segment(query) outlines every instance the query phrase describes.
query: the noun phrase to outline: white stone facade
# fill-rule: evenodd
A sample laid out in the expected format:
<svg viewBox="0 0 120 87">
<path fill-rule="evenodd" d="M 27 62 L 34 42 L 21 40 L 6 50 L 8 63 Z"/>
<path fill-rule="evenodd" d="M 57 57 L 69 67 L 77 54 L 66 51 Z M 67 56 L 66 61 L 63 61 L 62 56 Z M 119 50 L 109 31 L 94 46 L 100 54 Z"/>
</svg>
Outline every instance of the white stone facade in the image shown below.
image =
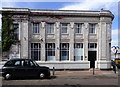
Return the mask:
<svg viewBox="0 0 120 87">
<path fill-rule="evenodd" d="M 20 58 L 27 58 L 36 60 L 40 65 L 45 65 L 50 67 L 50 68 L 54 67 L 57 69 L 89 69 L 93 67 L 94 62 L 95 60 L 95 68 L 102 69 L 109 69 L 111 66 L 111 31 L 112 21 L 114 17 L 112 13 L 111 12 L 107 10 L 95 11 L 88 11 L 82 10 L 84 11 L 74 10 L 76 11 L 71 10 L 67 11 L 61 10 L 41 10 L 37 9 L 9 8 L 3 8 L 2 11 L 4 13 L 11 14 L 13 15 L 14 23 L 18 23 L 19 25 L 19 33 L 18 37 L 20 41 L 19 48 L 19 54 Z M 37 45 L 37 49 L 33 46 Z M 63 28 L 60 27 L 62 26 Z"/>
</svg>

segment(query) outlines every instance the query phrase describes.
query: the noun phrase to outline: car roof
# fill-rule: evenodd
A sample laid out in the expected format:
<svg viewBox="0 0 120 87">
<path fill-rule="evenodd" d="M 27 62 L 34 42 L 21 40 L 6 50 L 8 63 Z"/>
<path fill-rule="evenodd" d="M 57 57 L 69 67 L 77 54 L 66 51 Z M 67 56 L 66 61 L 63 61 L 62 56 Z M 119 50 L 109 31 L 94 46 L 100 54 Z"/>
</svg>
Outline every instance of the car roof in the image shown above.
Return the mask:
<svg viewBox="0 0 120 87">
<path fill-rule="evenodd" d="M 18 58 L 15 58 L 11 59 L 8 61 L 13 60 L 31 60 L 33 59 L 28 59 Z"/>
</svg>

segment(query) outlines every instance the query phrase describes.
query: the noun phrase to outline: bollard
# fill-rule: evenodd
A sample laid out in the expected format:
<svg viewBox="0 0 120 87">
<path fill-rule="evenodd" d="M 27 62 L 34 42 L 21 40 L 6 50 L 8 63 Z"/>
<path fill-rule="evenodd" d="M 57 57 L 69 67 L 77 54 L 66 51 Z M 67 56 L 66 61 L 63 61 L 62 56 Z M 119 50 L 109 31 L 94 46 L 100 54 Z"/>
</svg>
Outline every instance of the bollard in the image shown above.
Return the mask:
<svg viewBox="0 0 120 87">
<path fill-rule="evenodd" d="M 53 77 L 55 74 L 55 67 L 53 67 Z"/>
<path fill-rule="evenodd" d="M 95 74 L 94 70 L 94 66 L 93 69 L 93 76 Z"/>
</svg>

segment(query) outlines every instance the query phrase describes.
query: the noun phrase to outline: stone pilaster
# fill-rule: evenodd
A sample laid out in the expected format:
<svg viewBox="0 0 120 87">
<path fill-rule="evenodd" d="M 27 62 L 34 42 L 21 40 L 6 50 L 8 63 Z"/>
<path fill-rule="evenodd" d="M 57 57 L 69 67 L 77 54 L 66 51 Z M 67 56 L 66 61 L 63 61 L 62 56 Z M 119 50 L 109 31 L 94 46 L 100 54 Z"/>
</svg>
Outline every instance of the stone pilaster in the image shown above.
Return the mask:
<svg viewBox="0 0 120 87">
<path fill-rule="evenodd" d="M 21 48 L 20 46 L 21 52 L 21 58 L 28 58 L 28 20 L 22 20 L 20 27 L 21 31 L 20 36 L 21 34 L 20 40 L 21 38 Z"/>
<path fill-rule="evenodd" d="M 45 55 L 45 47 L 46 39 L 45 35 L 46 37 L 45 32 L 45 22 L 41 22 L 41 27 L 40 32 L 41 38 L 40 36 L 41 44 L 41 61 L 45 61 L 46 59 L 46 55 L 45 57 L 46 53 Z"/>
<path fill-rule="evenodd" d="M 107 23 L 106 26 L 107 39 L 107 54 L 106 59 L 107 61 L 111 61 L 111 23 Z"/>
<path fill-rule="evenodd" d="M 55 26 L 56 24 L 55 29 L 55 51 L 56 61 L 59 61 L 60 59 L 60 22 L 56 22 Z"/>
<path fill-rule="evenodd" d="M 84 44 L 83 48 L 84 46 L 83 50 L 84 48 L 84 59 L 82 60 L 87 61 L 88 61 L 88 37 L 89 25 L 88 23 L 84 23 L 83 28 L 83 34 L 84 32 L 83 36 L 84 40 L 83 46 Z"/>
<path fill-rule="evenodd" d="M 69 58 L 70 61 L 74 61 L 74 22 L 70 22 L 70 28 L 69 26 L 70 33 L 69 31 L 70 36 L 69 34 L 70 38 L 69 49 L 69 56 L 70 60 Z"/>
<path fill-rule="evenodd" d="M 100 30 L 101 28 L 100 32 L 101 30 L 100 39 L 99 37 L 100 43 L 99 41 L 100 45 L 100 56 L 101 54 L 100 60 L 106 60 L 107 54 L 106 56 L 107 52 L 107 39 L 106 35 L 107 37 L 106 27 L 106 23 L 105 22 L 101 22 Z"/>
</svg>

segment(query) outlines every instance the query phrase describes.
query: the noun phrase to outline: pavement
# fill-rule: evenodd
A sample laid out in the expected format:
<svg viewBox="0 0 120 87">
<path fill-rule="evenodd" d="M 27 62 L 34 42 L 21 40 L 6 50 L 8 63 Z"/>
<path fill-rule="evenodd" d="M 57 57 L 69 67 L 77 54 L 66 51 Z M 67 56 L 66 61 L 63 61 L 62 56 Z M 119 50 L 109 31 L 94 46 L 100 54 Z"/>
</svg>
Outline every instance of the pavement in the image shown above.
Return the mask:
<svg viewBox="0 0 120 87">
<path fill-rule="evenodd" d="M 58 86 L 73 87 L 73 86 L 76 87 L 99 87 L 97 86 L 102 87 L 100 86 L 105 87 L 103 86 L 108 87 L 118 87 L 118 84 L 120 80 L 117 79 L 120 78 L 117 72 L 116 74 L 111 70 L 97 70 L 96 68 L 93 76 L 93 71 L 92 69 L 90 70 L 69 70 L 55 71 L 54 76 L 52 70 L 51 72 L 51 79 L 42 79 L 44 80 L 38 79 L 26 79 L 10 80 L 4 80 L 1 76 L 2 82 L 2 87 L 13 87 L 15 86 L 20 87 L 18 86 L 23 87 L 28 87 L 26 86 L 32 87 L 36 86 L 41 87 L 45 87 L 49 86 L 54 87 Z"/>
</svg>

